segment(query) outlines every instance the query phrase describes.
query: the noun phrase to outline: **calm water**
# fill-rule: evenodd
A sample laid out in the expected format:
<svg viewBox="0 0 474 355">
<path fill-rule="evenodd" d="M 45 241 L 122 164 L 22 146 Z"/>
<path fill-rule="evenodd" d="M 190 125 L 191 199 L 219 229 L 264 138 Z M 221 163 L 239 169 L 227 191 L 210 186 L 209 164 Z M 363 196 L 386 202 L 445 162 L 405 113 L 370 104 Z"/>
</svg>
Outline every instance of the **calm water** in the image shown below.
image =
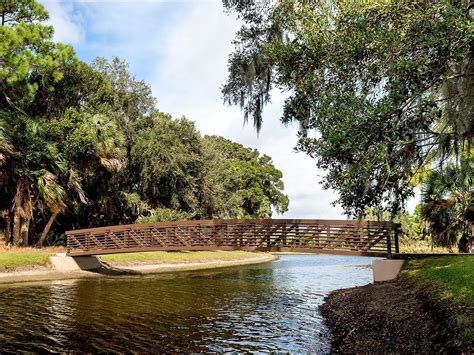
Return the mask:
<svg viewBox="0 0 474 355">
<path fill-rule="evenodd" d="M 329 352 L 329 336 L 318 308 L 330 290 L 366 284 L 373 280 L 369 266 L 373 258 L 317 255 L 285 255 L 274 263 L 212 271 L 113 278 L 90 279 L 10 286 L 0 286 L 0 351 L 110 351 L 114 352 L 201 351 L 256 351 Z"/>
</svg>

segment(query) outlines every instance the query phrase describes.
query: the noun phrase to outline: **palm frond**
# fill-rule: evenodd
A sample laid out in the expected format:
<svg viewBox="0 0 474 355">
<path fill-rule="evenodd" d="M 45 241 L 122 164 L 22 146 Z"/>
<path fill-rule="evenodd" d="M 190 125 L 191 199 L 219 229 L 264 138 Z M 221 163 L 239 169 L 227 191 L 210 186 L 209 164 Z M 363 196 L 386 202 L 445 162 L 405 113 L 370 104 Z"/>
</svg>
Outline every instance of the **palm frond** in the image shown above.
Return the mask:
<svg viewBox="0 0 474 355">
<path fill-rule="evenodd" d="M 123 169 L 127 164 L 127 157 L 125 149 L 120 148 L 115 146 L 113 149 L 107 149 L 103 144 L 99 143 L 97 149 L 97 154 L 99 158 L 100 164 L 106 169 L 111 172 L 117 172 Z"/>
<path fill-rule="evenodd" d="M 56 176 L 50 172 L 44 169 L 38 179 L 37 184 L 39 193 L 41 197 L 45 203 L 51 211 L 62 211 L 66 206 L 64 202 L 65 195 L 65 191 L 63 187 L 58 184 Z"/>
<path fill-rule="evenodd" d="M 88 200 L 84 190 L 83 189 L 81 184 L 82 180 L 81 176 L 79 174 L 76 170 L 70 168 L 69 172 L 68 187 L 72 189 L 76 192 L 78 196 L 80 201 L 84 204 L 88 204 Z"/>
</svg>

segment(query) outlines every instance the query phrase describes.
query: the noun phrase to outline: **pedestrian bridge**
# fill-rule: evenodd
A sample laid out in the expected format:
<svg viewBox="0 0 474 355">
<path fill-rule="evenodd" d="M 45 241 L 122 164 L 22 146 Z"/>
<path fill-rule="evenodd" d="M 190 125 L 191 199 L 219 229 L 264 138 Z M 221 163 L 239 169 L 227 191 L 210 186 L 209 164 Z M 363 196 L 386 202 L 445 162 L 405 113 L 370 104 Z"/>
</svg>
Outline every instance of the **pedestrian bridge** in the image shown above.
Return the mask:
<svg viewBox="0 0 474 355">
<path fill-rule="evenodd" d="M 293 252 L 389 257 L 394 253 L 398 253 L 398 236 L 400 225 L 389 222 L 378 221 L 296 219 L 256 219 L 252 220 L 200 220 L 123 225 L 67 231 L 67 256 L 81 256 L 150 251 L 189 251 L 234 250 Z"/>
</svg>

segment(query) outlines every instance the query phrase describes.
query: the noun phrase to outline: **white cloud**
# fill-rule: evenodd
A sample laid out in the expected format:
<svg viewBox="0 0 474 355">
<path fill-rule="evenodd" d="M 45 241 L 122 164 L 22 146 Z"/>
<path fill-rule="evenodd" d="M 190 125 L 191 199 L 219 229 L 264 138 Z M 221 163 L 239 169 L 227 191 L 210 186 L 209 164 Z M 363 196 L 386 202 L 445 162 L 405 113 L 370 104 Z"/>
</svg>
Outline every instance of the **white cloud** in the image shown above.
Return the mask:
<svg viewBox="0 0 474 355">
<path fill-rule="evenodd" d="M 79 23 L 79 16 L 73 20 L 72 9 L 65 3 L 52 0 L 45 0 L 44 4 L 49 12 L 50 18 L 48 22 L 55 27 L 54 39 L 59 42 L 71 44 L 77 44 L 84 40 L 84 32 Z"/>
<path fill-rule="evenodd" d="M 162 46 L 162 56 L 160 65 L 155 67 L 154 77 L 152 81 L 154 90 L 159 100 L 159 108 L 178 117 L 184 115 L 195 121 L 199 129 L 206 134 L 217 134 L 254 148 L 272 157 L 277 167 L 283 171 L 285 187 L 290 199 L 290 209 L 283 217 L 296 218 L 342 218 L 342 210 L 329 204 L 336 198 L 334 193 L 322 190 L 319 184 L 320 179 L 314 161 L 303 153 L 295 153 L 293 148 L 296 144 L 296 128 L 283 126 L 279 120 L 285 95 L 273 92 L 273 103 L 265 109 L 263 127 L 258 138 L 251 124 L 243 127 L 243 117 L 238 108 L 223 106 L 220 89 L 227 75 L 227 58 L 232 49 L 231 41 L 240 25 L 234 17 L 224 14 L 220 2 L 204 2 L 195 6 L 186 13 L 180 13 L 179 24 L 169 32 Z"/>
</svg>

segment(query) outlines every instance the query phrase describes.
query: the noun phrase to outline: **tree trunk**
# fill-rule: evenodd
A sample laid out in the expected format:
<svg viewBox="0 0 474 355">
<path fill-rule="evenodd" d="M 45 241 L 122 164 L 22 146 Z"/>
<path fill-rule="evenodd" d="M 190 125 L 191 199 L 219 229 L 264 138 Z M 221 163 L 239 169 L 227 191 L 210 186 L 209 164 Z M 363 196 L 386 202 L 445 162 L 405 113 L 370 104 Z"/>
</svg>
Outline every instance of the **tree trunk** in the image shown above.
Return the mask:
<svg viewBox="0 0 474 355">
<path fill-rule="evenodd" d="M 25 185 L 23 181 L 19 180 L 16 186 L 16 191 L 14 208 L 13 229 L 12 241 L 15 246 L 20 246 L 22 243 L 21 227 L 22 223 L 21 213 L 21 209 Z"/>
<path fill-rule="evenodd" d="M 2 212 L 2 217 L 5 221 L 5 225 L 6 227 L 4 231 L 2 232 L 4 233 L 0 232 L 0 248 L 2 244 L 3 245 L 6 245 L 7 243 L 7 231 L 6 233 L 7 225 L 7 211 L 3 211 L 5 212 Z"/>
<path fill-rule="evenodd" d="M 36 245 L 36 247 L 42 247 L 47 236 L 54 221 L 59 213 L 60 212 L 54 212 L 51 216 L 42 233 Z"/>
<path fill-rule="evenodd" d="M 26 246 L 29 244 L 29 233 L 31 217 L 27 219 L 22 218 L 21 229 L 21 235 L 22 243 L 25 247 Z"/>
<path fill-rule="evenodd" d="M 0 234 L 0 246 L 3 245 L 8 245 L 11 241 L 11 221 L 12 223 L 11 215 L 11 211 L 9 209 L 2 211 L 2 216 L 5 222 L 5 225 L 4 234 Z"/>
<path fill-rule="evenodd" d="M 5 223 L 6 227 L 5 228 L 5 242 L 7 245 L 11 243 L 11 232 L 12 234 L 11 228 L 12 220 L 11 215 L 11 211 L 9 210 L 7 210 L 5 214 Z"/>
</svg>

